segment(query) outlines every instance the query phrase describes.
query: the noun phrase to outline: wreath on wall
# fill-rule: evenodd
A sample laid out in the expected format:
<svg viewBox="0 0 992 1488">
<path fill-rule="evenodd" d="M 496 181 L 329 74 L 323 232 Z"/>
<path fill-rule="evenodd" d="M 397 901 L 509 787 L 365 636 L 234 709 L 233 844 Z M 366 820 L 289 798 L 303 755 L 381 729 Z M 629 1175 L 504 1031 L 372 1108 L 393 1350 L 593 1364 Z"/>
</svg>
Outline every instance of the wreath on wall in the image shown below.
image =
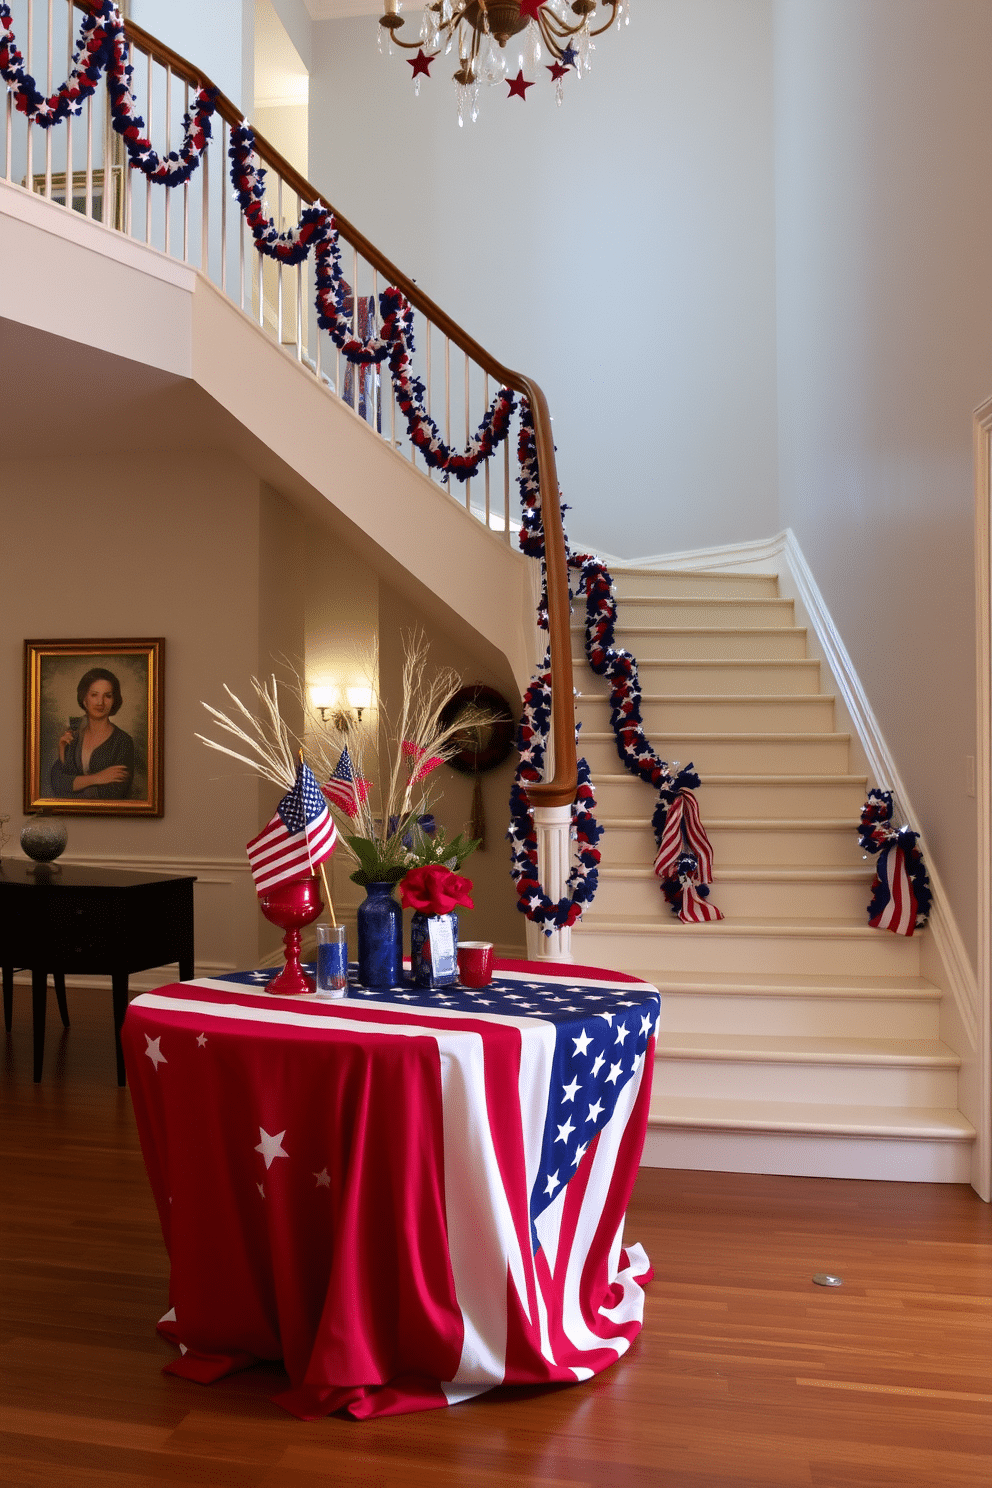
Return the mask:
<svg viewBox="0 0 992 1488">
<path fill-rule="evenodd" d="M 457 772 L 474 778 L 472 808 L 469 836 L 478 839 L 481 851 L 486 848 L 486 836 L 481 777 L 505 762 L 513 745 L 515 725 L 510 704 L 495 688 L 479 683 L 463 687 L 453 694 L 441 711 L 440 721 L 443 728 L 455 728 L 454 741 L 458 748 L 445 762 Z M 480 712 L 485 715 L 485 719 L 457 732 L 458 719 L 469 712 L 477 719 Z"/>
</svg>

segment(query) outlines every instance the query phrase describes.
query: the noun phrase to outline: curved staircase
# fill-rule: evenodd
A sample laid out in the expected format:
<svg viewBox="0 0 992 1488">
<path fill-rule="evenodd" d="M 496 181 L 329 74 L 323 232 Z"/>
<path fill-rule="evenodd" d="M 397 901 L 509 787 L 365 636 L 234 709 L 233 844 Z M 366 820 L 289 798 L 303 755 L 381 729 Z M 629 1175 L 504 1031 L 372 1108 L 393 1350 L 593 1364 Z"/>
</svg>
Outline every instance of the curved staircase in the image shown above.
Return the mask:
<svg viewBox="0 0 992 1488">
<path fill-rule="evenodd" d="M 716 924 L 684 925 L 671 914 L 653 875 L 652 790 L 621 767 L 609 723 L 606 687 L 583 660 L 581 625 L 573 627 L 580 746 L 591 766 L 604 833 L 599 894 L 573 934 L 576 962 L 615 966 L 651 980 L 662 992 L 662 1014 L 646 1160 L 653 1166 L 925 1181 L 968 1181 L 974 1130 L 957 1109 L 958 1056 L 937 1038 L 941 991 L 920 976 L 921 931 L 909 939 L 869 928 L 866 914 L 873 864 L 862 857 L 856 829 L 868 782 L 849 770 L 850 735 L 834 731 L 834 697 L 820 690 L 820 670 L 773 575 L 625 570 L 614 575 L 618 605 L 617 643 L 638 657 L 645 729 L 662 758 L 694 763 L 703 781 L 697 798 L 715 852 L 713 899 L 726 917 Z"/>
</svg>

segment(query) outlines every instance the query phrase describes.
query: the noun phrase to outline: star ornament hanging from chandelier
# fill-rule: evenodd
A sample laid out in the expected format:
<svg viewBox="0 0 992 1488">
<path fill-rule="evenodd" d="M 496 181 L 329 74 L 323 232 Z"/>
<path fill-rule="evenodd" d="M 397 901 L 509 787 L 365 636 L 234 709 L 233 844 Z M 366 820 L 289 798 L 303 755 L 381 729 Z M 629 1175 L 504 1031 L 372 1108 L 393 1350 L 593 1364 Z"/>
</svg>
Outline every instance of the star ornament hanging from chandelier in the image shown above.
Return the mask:
<svg viewBox="0 0 992 1488">
<path fill-rule="evenodd" d="M 478 115 L 480 87 L 507 83 L 507 97 L 527 98 L 527 92 L 544 70 L 550 74 L 559 104 L 563 101 L 563 79 L 572 71 L 578 78 L 590 70 L 595 40 L 616 23 L 618 29 L 629 23 L 629 0 L 431 0 L 416 9 L 422 13 L 416 39 L 407 41 L 399 34 L 405 25 L 401 0 L 384 0 L 385 12 L 379 19 L 380 50 L 383 36 L 403 50 L 417 53 L 408 60 L 418 93 L 421 75 L 430 78 L 430 63 L 457 49 L 457 65 L 452 76 L 457 88 L 459 125 L 468 111 L 473 123 Z M 519 38 L 518 70 L 516 76 L 508 75 L 507 47 Z M 551 64 L 540 67 L 546 49 Z"/>
</svg>

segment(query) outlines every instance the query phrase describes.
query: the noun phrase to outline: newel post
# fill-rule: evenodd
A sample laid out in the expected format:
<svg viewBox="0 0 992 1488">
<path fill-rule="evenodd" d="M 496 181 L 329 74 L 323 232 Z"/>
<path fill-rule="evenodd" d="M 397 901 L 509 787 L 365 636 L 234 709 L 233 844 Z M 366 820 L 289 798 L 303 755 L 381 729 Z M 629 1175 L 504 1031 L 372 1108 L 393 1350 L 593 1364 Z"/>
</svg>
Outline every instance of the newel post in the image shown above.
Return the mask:
<svg viewBox="0 0 992 1488">
<path fill-rule="evenodd" d="M 558 806 L 535 806 L 533 815 L 537 842 L 539 880 L 550 899 L 556 904 L 566 893 L 571 866 L 571 829 L 572 809 L 570 805 Z M 529 958 L 565 962 L 571 961 L 571 928 L 557 929 L 548 937 L 541 926 L 527 921 L 527 946 Z"/>
</svg>

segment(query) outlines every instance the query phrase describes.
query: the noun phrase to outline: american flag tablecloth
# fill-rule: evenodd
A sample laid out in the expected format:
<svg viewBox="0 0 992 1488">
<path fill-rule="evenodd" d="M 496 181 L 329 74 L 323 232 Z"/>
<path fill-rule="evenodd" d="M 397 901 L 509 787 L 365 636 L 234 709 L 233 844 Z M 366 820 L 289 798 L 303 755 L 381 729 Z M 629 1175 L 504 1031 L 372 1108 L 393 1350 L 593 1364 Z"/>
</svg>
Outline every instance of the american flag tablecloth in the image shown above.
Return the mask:
<svg viewBox="0 0 992 1488">
<path fill-rule="evenodd" d="M 353 981 L 345 1001 L 271 997 L 260 989 L 274 972 L 254 972 L 175 985 L 135 998 L 126 1014 L 123 1043 L 139 1134 L 171 1261 L 170 1311 L 159 1325 L 182 1351 L 168 1371 L 204 1383 L 257 1361 L 282 1359 L 292 1385 L 277 1401 L 304 1420 L 343 1410 L 358 1418 L 455 1404 L 498 1385 L 583 1380 L 615 1362 L 640 1330 L 650 1263 L 639 1245 L 622 1245 L 623 1222 L 644 1141 L 660 998 L 654 987 L 620 974 L 569 965 L 501 962 L 489 989 L 368 991 Z"/>
</svg>

